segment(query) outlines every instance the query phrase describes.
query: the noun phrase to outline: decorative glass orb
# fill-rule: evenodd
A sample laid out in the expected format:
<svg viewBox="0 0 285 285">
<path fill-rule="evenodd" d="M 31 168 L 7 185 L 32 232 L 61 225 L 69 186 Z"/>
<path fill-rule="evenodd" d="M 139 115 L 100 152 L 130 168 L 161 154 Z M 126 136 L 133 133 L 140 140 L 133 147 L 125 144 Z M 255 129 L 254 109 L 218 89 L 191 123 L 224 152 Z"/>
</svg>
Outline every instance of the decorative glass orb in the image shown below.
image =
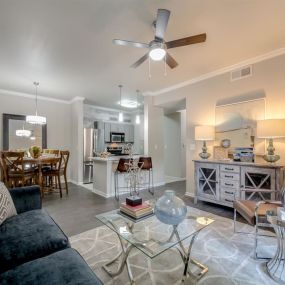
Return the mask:
<svg viewBox="0 0 285 285">
<path fill-rule="evenodd" d="M 175 194 L 175 191 L 171 190 L 166 190 L 163 196 L 158 199 L 155 205 L 154 212 L 157 218 L 163 223 L 171 225 L 177 225 L 183 221 L 184 220 L 187 213 L 187 208 L 185 204 L 182 199 L 178 198 Z"/>
</svg>

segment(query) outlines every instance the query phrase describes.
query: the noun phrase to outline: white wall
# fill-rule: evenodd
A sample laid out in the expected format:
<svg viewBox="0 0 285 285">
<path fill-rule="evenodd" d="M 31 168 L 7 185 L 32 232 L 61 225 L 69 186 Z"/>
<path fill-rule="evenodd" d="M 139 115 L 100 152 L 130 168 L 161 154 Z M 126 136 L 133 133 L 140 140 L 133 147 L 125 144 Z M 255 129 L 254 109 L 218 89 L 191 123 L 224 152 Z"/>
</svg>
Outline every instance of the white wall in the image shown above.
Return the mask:
<svg viewBox="0 0 285 285">
<path fill-rule="evenodd" d="M 80 180 L 80 176 L 77 174 L 80 166 L 80 161 L 78 164 L 74 164 L 78 155 L 78 148 L 80 151 L 80 146 L 73 144 L 74 139 L 78 145 L 79 143 L 77 139 L 80 138 L 79 132 L 75 133 L 75 129 L 72 129 L 74 121 L 78 120 L 78 112 L 74 112 L 73 105 L 67 102 L 66 103 L 40 99 L 38 102 L 38 110 L 39 114 L 45 116 L 47 119 L 47 147 L 50 148 L 64 150 L 69 150 L 71 154 L 68 172 L 68 178 L 76 182 Z M 2 114 L 4 113 L 22 115 L 34 114 L 35 110 L 35 99 L 18 96 L 14 96 L 3 93 L 0 93 L 0 149 L 2 149 L 3 137 L 3 129 Z M 83 122 L 83 114 L 82 117 Z"/>
<path fill-rule="evenodd" d="M 169 114 L 164 116 L 164 170 L 166 176 L 175 177 L 182 177 L 182 172 L 181 149 L 181 112 L 174 112 L 176 113 Z"/>
<path fill-rule="evenodd" d="M 154 172 L 154 183 L 157 185 L 165 183 L 164 170 L 164 135 L 163 126 L 164 118 L 163 109 L 153 105 L 153 97 L 145 97 L 144 102 L 144 124 L 145 128 L 144 139 L 144 148 L 145 154 L 152 157 Z"/>
<path fill-rule="evenodd" d="M 180 110 L 181 118 L 181 177 L 184 178 L 186 177 L 186 131 L 187 127 L 186 116 L 186 110 L 182 110 L 181 112 Z"/>
<path fill-rule="evenodd" d="M 48 101 L 38 100 L 38 111 L 40 115 L 46 116 L 47 120 L 47 145 L 49 148 L 70 149 L 70 140 L 71 136 L 70 127 L 70 105 L 68 104 Z M 0 115 L 1 113 L 0 122 L 0 149 L 2 149 L 3 137 L 2 139 L 3 131 L 2 114 L 4 113 L 22 115 L 29 115 L 35 113 L 35 100 L 28 98 L 18 96 L 14 96 L 10 95 L 0 94 Z"/>
<path fill-rule="evenodd" d="M 84 111 L 83 102 L 83 98 L 79 98 L 71 103 L 71 114 L 70 118 L 71 130 L 71 143 L 73 154 L 71 160 L 71 175 L 73 182 L 78 183 L 83 183 L 83 117 Z"/>
<path fill-rule="evenodd" d="M 144 115 L 140 115 L 140 124 L 136 124 L 135 120 L 136 118 L 136 114 L 133 114 L 132 118 L 132 122 L 134 126 L 134 138 L 133 153 L 140 154 L 144 154 Z"/>
<path fill-rule="evenodd" d="M 197 125 L 214 125 L 215 121 L 215 105 L 218 99 L 228 98 L 262 90 L 266 96 L 266 114 L 267 118 L 285 118 L 285 82 L 284 78 L 285 70 L 285 55 L 282 55 L 253 65 L 253 76 L 237 81 L 231 82 L 229 73 L 221 75 L 190 85 L 181 88 L 168 93 L 157 96 L 153 98 L 154 105 L 160 105 L 172 101 L 186 98 L 187 124 L 187 143 L 186 158 L 187 164 L 186 168 L 187 174 L 187 191 L 189 195 L 194 195 L 194 170 L 192 160 L 198 157 L 201 145 L 200 143 L 196 144 L 194 137 L 194 127 Z M 275 146 L 277 151 L 281 156 L 280 163 L 285 164 L 285 139 L 276 140 Z M 151 132 L 155 133 L 154 128 Z M 157 130 L 160 128 L 157 125 Z"/>
</svg>

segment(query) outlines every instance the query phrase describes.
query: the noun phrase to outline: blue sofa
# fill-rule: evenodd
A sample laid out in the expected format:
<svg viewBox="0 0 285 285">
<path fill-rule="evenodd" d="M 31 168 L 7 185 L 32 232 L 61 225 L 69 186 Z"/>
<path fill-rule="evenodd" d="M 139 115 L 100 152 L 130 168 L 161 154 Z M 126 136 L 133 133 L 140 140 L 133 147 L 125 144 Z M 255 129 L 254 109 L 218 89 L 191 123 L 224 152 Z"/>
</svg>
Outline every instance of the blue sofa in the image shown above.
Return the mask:
<svg viewBox="0 0 285 285">
<path fill-rule="evenodd" d="M 48 214 L 42 209 L 40 193 L 40 188 L 36 186 L 11 189 L 10 192 L 16 208 L 18 215 L 7 219 L 0 227 L 0 284 L 17 284 L 21 285 L 28 284 L 66 284 L 73 285 L 77 284 L 98 285 L 102 283 L 89 267 L 77 251 L 71 248 L 67 237 L 60 228 Z"/>
</svg>

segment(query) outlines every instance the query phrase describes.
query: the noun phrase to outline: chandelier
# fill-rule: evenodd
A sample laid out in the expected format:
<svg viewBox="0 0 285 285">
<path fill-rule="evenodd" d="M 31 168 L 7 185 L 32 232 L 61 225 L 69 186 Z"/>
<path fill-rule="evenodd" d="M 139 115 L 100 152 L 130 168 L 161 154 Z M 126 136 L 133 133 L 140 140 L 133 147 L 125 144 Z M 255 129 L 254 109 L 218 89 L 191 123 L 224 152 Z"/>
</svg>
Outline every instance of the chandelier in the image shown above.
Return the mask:
<svg viewBox="0 0 285 285">
<path fill-rule="evenodd" d="M 39 82 L 35 82 L 33 83 L 34 85 L 36 90 L 35 101 L 36 106 L 35 115 L 30 115 L 26 116 L 26 122 L 35 125 L 45 125 L 46 123 L 46 117 L 40 116 L 39 116 L 37 111 L 38 107 L 38 95 L 37 97 Z"/>
</svg>

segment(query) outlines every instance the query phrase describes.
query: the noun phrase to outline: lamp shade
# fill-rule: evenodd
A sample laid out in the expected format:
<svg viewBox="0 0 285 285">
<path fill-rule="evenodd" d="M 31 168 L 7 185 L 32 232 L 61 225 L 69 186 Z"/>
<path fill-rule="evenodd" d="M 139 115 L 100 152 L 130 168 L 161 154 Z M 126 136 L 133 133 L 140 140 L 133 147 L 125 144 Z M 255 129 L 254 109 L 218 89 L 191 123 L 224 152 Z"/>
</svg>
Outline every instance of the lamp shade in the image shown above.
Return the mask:
<svg viewBox="0 0 285 285">
<path fill-rule="evenodd" d="M 214 126 L 196 126 L 195 129 L 195 140 L 207 141 L 214 140 L 215 136 Z"/>
<path fill-rule="evenodd" d="M 266 139 L 274 138 L 278 138 L 285 137 L 285 119 L 265 119 L 267 120 L 263 120 L 257 121 L 257 137 L 260 138 L 268 138 Z"/>
</svg>

